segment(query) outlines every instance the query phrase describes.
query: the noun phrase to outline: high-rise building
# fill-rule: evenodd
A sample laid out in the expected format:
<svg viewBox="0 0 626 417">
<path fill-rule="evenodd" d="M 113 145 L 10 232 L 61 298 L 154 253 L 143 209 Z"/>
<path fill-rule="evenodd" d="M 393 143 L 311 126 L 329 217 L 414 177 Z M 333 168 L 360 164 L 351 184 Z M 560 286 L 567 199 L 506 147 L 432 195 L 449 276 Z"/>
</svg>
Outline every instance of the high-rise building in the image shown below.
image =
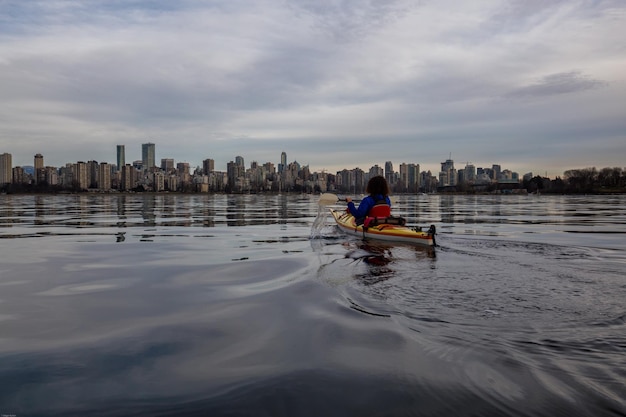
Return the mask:
<svg viewBox="0 0 626 417">
<path fill-rule="evenodd" d="M 124 191 L 131 190 L 134 186 L 134 169 L 131 164 L 127 164 L 121 167 L 121 180 L 119 185 L 119 189 Z"/>
<path fill-rule="evenodd" d="M 14 167 L 12 171 L 13 175 L 13 183 L 18 184 L 28 183 L 27 175 L 24 170 L 23 168 L 18 166 L 19 167 Z M 0 173 L 2 170 L 2 155 L 0 155 Z M 2 182 L 0 179 L 0 184 L 1 186 Z M 1 172 L 0 174 L 0 178 L 2 176 Z"/>
<path fill-rule="evenodd" d="M 117 145 L 117 170 L 120 171 L 122 170 L 122 167 L 124 167 L 126 163 L 125 160 L 125 145 Z"/>
<path fill-rule="evenodd" d="M 12 155 L 8 153 L 0 154 L 0 186 L 2 185 L 9 184 L 13 182 L 12 158 Z"/>
<path fill-rule="evenodd" d="M 234 190 L 240 189 L 243 187 L 245 176 L 245 167 L 236 161 L 230 161 L 227 165 L 227 179 L 229 187 Z"/>
<path fill-rule="evenodd" d="M 235 163 L 240 166 L 245 168 L 244 159 L 242 156 L 236 156 L 235 159 Z"/>
<path fill-rule="evenodd" d="M 177 169 L 178 176 L 182 185 L 188 184 L 191 182 L 190 167 L 188 162 L 180 162 L 176 164 L 177 166 L 176 171 Z"/>
<path fill-rule="evenodd" d="M 268 175 L 272 175 L 275 174 L 275 168 L 273 163 L 271 162 L 265 162 L 267 163 L 263 164 L 263 168 Z"/>
<path fill-rule="evenodd" d="M 215 168 L 214 167 L 214 160 L 212 159 L 205 159 L 203 162 L 203 171 L 204 175 L 207 175 L 213 172 L 214 172 Z"/>
<path fill-rule="evenodd" d="M 391 161 L 386 161 L 385 164 L 385 178 L 388 183 L 390 186 L 394 184 L 395 175 L 394 174 L 393 165 Z"/>
<path fill-rule="evenodd" d="M 441 163 L 441 170 L 439 174 L 439 186 L 455 186 L 457 183 L 457 172 L 455 168 L 454 169 L 454 164 L 453 160 L 449 159 Z"/>
<path fill-rule="evenodd" d="M 369 171 L 369 178 L 372 178 L 376 176 L 384 176 L 384 170 L 376 164 L 377 165 L 372 166 Z"/>
<path fill-rule="evenodd" d="M 107 163 L 99 163 L 98 184 L 98 188 L 101 190 L 109 190 L 111 187 L 111 166 Z"/>
<path fill-rule="evenodd" d="M 283 151 L 281 154 L 280 165 L 279 163 L 278 169 L 278 173 L 282 173 L 286 168 L 287 164 L 287 157 L 286 152 Z"/>
<path fill-rule="evenodd" d="M 499 179 L 501 172 L 501 166 L 497 164 L 493 164 L 492 167 L 492 179 L 495 180 L 499 180 Z"/>
<path fill-rule="evenodd" d="M 464 169 L 464 173 L 465 181 L 472 182 L 476 180 L 477 175 L 476 168 L 473 164 L 467 163 L 465 168 Z"/>
<path fill-rule="evenodd" d="M 88 164 L 79 160 L 77 163 L 72 165 L 72 175 L 74 183 L 79 189 L 83 190 L 87 190 L 90 184 L 89 183 Z"/>
<path fill-rule="evenodd" d="M 401 191 L 406 192 L 408 188 L 408 164 L 404 163 L 399 164 L 399 183 Z"/>
<path fill-rule="evenodd" d="M 43 154 L 37 153 L 34 157 L 34 179 L 36 184 L 39 184 L 45 181 L 44 176 L 45 178 L 44 163 Z"/>
<path fill-rule="evenodd" d="M 37 153 L 34 157 L 34 168 L 35 170 L 44 168 L 44 162 L 43 155 L 39 153 Z"/>
<path fill-rule="evenodd" d="M 420 179 L 420 164 L 408 164 L 408 187 L 410 192 L 417 192 L 422 185 Z"/>
<path fill-rule="evenodd" d="M 156 166 L 155 161 L 155 143 L 146 143 L 142 145 L 142 169 L 145 171 L 149 170 Z"/>
<path fill-rule="evenodd" d="M 89 188 L 98 188 L 99 180 L 99 166 L 100 164 L 96 161 L 87 161 L 88 179 Z"/>
<path fill-rule="evenodd" d="M 162 158 L 161 161 L 161 169 L 167 173 L 173 172 L 175 168 L 174 162 L 174 158 Z"/>
</svg>

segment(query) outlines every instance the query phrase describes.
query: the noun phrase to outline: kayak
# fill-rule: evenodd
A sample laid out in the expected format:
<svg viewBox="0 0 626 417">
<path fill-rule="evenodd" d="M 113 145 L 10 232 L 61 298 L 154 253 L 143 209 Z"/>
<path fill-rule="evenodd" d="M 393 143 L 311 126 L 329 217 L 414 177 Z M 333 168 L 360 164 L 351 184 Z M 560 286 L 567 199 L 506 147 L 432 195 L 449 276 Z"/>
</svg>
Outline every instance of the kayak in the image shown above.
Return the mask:
<svg viewBox="0 0 626 417">
<path fill-rule="evenodd" d="M 346 233 L 367 239 L 372 239 L 396 242 L 406 242 L 429 246 L 436 246 L 435 239 L 435 226 L 432 224 L 428 230 L 422 232 L 421 228 L 413 228 L 401 225 L 391 224 L 378 224 L 364 228 L 363 225 L 357 225 L 353 215 L 345 211 L 336 210 L 330 209 L 331 213 L 339 228 Z"/>
</svg>

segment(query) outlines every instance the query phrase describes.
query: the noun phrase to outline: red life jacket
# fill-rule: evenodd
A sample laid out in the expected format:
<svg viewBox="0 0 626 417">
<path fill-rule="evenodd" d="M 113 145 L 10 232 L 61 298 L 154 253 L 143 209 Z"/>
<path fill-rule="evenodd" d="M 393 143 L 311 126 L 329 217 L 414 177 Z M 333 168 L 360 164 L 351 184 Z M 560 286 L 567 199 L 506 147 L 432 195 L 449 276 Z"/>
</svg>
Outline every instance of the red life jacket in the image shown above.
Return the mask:
<svg viewBox="0 0 626 417">
<path fill-rule="evenodd" d="M 381 200 L 376 202 L 376 204 L 372 207 L 368 213 L 367 217 L 380 217 L 385 218 L 391 216 L 391 209 L 389 204 L 385 200 Z"/>
</svg>

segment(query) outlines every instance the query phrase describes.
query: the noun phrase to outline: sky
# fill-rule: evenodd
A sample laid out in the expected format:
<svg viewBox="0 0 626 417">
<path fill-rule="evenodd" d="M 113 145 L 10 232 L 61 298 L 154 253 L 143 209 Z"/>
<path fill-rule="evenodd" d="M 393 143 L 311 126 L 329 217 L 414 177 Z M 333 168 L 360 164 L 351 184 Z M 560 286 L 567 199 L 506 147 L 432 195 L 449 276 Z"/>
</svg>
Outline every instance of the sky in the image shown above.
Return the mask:
<svg viewBox="0 0 626 417">
<path fill-rule="evenodd" d="M 33 155 L 43 153 L 45 165 L 59 166 L 78 161 L 116 162 L 116 144 L 126 145 L 126 163 L 141 159 L 141 143 L 155 142 L 156 159 L 170 158 L 196 166 L 209 157 L 220 171 L 239 154 L 249 167 L 250 162 L 279 164 L 281 152 L 315 172 L 357 168 L 367 171 L 373 165 L 416 163 L 435 175 L 450 156 L 459 170 L 469 163 L 479 167 L 501 166 L 523 175 L 562 176 L 565 170 L 589 167 L 626 167 L 626 2 L 622 0 L 477 0 L 460 2 L 455 0 L 177 0 L 0 0 L 0 153 L 12 153 L 13 165 L 33 165 Z"/>
</svg>

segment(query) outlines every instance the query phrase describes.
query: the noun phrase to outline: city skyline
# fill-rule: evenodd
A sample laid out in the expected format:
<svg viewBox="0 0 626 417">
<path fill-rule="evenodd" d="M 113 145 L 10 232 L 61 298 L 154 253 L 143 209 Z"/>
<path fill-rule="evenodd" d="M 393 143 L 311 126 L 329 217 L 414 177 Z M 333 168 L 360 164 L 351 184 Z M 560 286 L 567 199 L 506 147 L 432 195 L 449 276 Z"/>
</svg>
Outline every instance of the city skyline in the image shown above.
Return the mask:
<svg viewBox="0 0 626 417">
<path fill-rule="evenodd" d="M 254 158 L 248 159 L 240 154 L 232 157 L 221 169 L 214 159 L 209 156 L 202 157 L 199 164 L 191 164 L 186 161 L 180 161 L 164 156 L 157 158 L 157 144 L 149 142 L 140 145 L 140 158 L 133 158 L 125 161 L 126 149 L 125 144 L 117 144 L 112 158 L 100 161 L 86 157 L 76 161 L 66 161 L 58 166 L 47 163 L 47 157 L 44 164 L 44 155 L 39 152 L 33 156 L 34 163 L 21 165 L 12 163 L 12 167 L 32 167 L 36 169 L 46 167 L 62 168 L 68 164 L 93 161 L 117 166 L 117 170 L 122 170 L 118 162 L 124 160 L 126 165 L 144 164 L 149 161 L 149 167 L 159 167 L 164 171 L 163 163 L 173 166 L 178 163 L 185 163 L 192 169 L 199 168 L 204 170 L 209 160 L 212 171 L 226 172 L 230 163 L 234 163 L 248 169 L 254 164 L 262 165 L 268 163 L 272 163 L 279 174 L 288 164 L 296 163 L 300 166 L 309 166 L 299 161 L 297 157 L 289 159 L 289 152 L 283 151 L 275 159 L 262 161 Z M 449 165 L 454 166 L 451 152 L 446 159 L 436 164 L 441 168 L 436 170 L 421 168 L 425 167 L 420 161 L 380 161 L 368 166 L 343 166 L 334 171 L 309 169 L 311 173 L 322 173 L 335 174 L 341 171 L 359 169 L 366 171 L 378 166 L 383 172 L 388 172 L 389 167 L 394 172 L 398 173 L 398 167 L 403 164 L 415 164 L 421 167 L 420 172 L 430 172 L 434 176 L 443 171 L 445 166 Z M 502 164 L 495 162 L 483 164 L 478 164 L 467 161 L 457 163 L 458 170 L 470 166 L 480 169 L 481 168 L 490 169 L 494 166 L 502 167 Z M 529 171 L 520 172 L 509 169 L 520 176 L 530 173 L 541 176 L 543 174 Z M 14 154 L 0 150 L 0 154 L 7 154 L 11 156 L 11 161 L 15 160 Z M 244 165 L 247 159 L 248 166 Z"/>
<path fill-rule="evenodd" d="M 616 0 L 597 2 L 521 2 L 506 0 L 469 2 L 355 1 L 168 2 L 164 1 L 121 3 L 78 1 L 29 2 L 8 0 L 0 13 L 1 28 L 0 97 L 0 151 L 14 154 L 14 165 L 29 165 L 33 155 L 41 151 L 52 166 L 83 159 L 114 162 L 109 150 L 125 143 L 127 160 L 141 160 L 133 151 L 147 141 L 159 143 L 160 155 L 200 166 L 198 155 L 210 155 L 220 167 L 241 152 L 260 161 L 275 161 L 275 150 L 286 149 L 313 170 L 331 172 L 346 166 L 365 167 L 386 161 L 421 161 L 423 168 L 434 172 L 451 151 L 457 161 L 479 164 L 497 163 L 519 172 L 530 171 L 556 178 L 567 169 L 590 166 L 623 166 L 626 153 L 626 86 L 625 77 L 626 3 Z"/>
</svg>

